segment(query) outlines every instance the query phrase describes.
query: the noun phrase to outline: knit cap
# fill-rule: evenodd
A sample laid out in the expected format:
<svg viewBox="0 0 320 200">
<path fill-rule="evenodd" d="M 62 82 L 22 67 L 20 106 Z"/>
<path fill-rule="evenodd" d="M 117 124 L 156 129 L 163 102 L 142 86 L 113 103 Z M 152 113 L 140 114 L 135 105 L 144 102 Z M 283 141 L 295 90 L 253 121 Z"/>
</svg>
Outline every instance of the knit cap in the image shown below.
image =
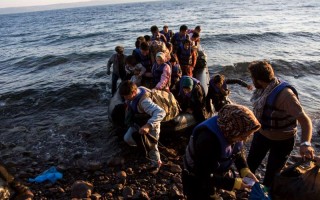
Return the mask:
<svg viewBox="0 0 320 200">
<path fill-rule="evenodd" d="M 218 118 L 217 122 L 220 128 L 224 135 L 227 139 L 230 138 L 240 136 L 247 134 L 248 134 L 249 131 L 255 131 L 259 130 L 261 126 L 259 122 L 253 113 L 250 109 L 244 106 L 235 104 L 228 104 L 221 108 L 221 109 L 218 114 Z"/>
<path fill-rule="evenodd" d="M 182 80 L 182 87 L 184 88 L 188 88 L 192 89 L 193 87 L 193 80 L 192 79 L 188 77 L 184 77 Z"/>
<path fill-rule="evenodd" d="M 156 55 L 156 57 L 159 57 L 163 60 L 161 61 L 165 61 L 165 54 L 162 52 L 158 52 Z"/>
</svg>

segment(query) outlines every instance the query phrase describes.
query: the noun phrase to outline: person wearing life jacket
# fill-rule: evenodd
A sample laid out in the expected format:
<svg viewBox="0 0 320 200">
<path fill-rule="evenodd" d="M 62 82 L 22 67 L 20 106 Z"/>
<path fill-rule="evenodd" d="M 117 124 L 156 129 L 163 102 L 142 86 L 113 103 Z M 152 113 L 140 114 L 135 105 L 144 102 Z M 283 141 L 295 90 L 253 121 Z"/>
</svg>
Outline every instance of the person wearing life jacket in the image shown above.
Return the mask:
<svg viewBox="0 0 320 200">
<path fill-rule="evenodd" d="M 137 144 L 133 137 L 134 132 L 138 131 L 141 134 L 149 134 L 157 140 L 151 145 L 150 150 L 148 154 L 151 160 L 150 173 L 156 174 L 161 166 L 162 163 L 160 158 L 160 154 L 158 148 L 158 142 L 160 135 L 160 123 L 164 118 L 166 116 L 166 112 L 159 106 L 153 102 L 151 98 L 146 94 L 150 92 L 150 90 L 144 87 L 137 87 L 136 84 L 130 81 L 123 81 L 119 88 L 119 94 L 125 99 L 128 106 L 128 111 L 132 114 L 147 114 L 150 116 L 147 121 L 143 126 L 139 127 L 132 125 L 130 127 L 124 136 L 124 141 L 131 146 L 137 146 Z"/>
<path fill-rule="evenodd" d="M 155 25 L 151 27 L 150 30 L 152 34 L 151 39 L 151 41 L 158 40 L 163 41 L 161 42 L 167 43 L 167 39 L 166 36 L 161 33 L 156 25 Z"/>
<path fill-rule="evenodd" d="M 141 36 L 137 37 L 137 38 L 135 42 L 135 49 L 132 51 L 132 55 L 136 57 L 137 57 L 137 54 L 139 54 L 139 50 L 142 42 L 145 42 L 145 40 L 144 36 Z"/>
<path fill-rule="evenodd" d="M 170 42 L 173 35 L 173 33 L 171 29 L 170 31 L 167 25 L 164 25 L 163 28 L 164 29 L 159 32 L 164 35 L 166 37 L 167 43 Z"/>
<path fill-rule="evenodd" d="M 195 68 L 197 59 L 196 51 L 191 47 L 191 41 L 188 39 L 187 39 L 183 41 L 183 42 L 179 47 L 177 51 L 177 56 L 182 70 L 182 74 L 184 75 L 193 76 L 193 69 Z"/>
<path fill-rule="evenodd" d="M 205 120 L 207 118 L 208 114 L 208 113 L 205 106 L 205 93 L 203 88 L 199 80 L 189 76 L 182 76 L 179 83 L 177 84 L 176 85 L 179 92 L 177 99 L 180 105 L 182 112 L 185 112 L 193 115 L 197 122 L 201 122 Z"/>
<path fill-rule="evenodd" d="M 111 90 L 112 96 L 113 96 L 116 91 L 117 87 L 117 83 L 119 78 L 120 78 L 122 82 L 125 78 L 126 73 L 125 70 L 125 63 L 126 55 L 124 55 L 124 47 L 120 46 L 116 46 L 115 49 L 116 53 L 114 54 L 108 59 L 107 64 L 107 75 L 108 75 L 112 74 L 110 70 L 112 66 L 112 70 L 113 68 L 112 75 L 112 92 Z"/>
<path fill-rule="evenodd" d="M 182 174 L 183 190 L 188 200 L 206 199 L 220 199 L 216 191 L 217 189 L 232 190 L 241 190 L 251 187 L 245 183 L 242 178 L 247 177 L 253 179 L 256 183 L 258 180 L 252 172 L 248 169 L 243 148 L 245 139 L 260 128 L 260 124 L 251 111 L 247 107 L 235 104 L 230 104 L 223 107 L 217 116 L 208 119 L 195 127 L 191 136 L 183 158 L 184 164 L 184 169 Z M 231 177 L 227 175 L 233 163 L 234 163 L 241 177 Z"/>
<path fill-rule="evenodd" d="M 229 93 L 230 95 L 230 90 L 228 89 L 228 85 L 231 84 L 238 84 L 242 86 L 247 88 L 248 90 L 252 90 L 253 86 L 246 83 L 243 80 L 239 79 L 225 79 L 224 75 L 217 74 L 210 79 L 208 88 L 208 92 L 206 98 L 206 106 L 208 111 L 212 111 L 211 106 L 211 101 L 213 105 L 216 112 L 220 112 L 219 111 L 224 105 L 232 103 L 228 97 Z"/>
<path fill-rule="evenodd" d="M 177 50 L 184 40 L 189 39 L 189 34 L 188 36 L 187 31 L 188 27 L 185 25 L 181 25 L 179 31 L 180 32 L 175 33 L 172 37 L 170 42 L 173 44 L 173 51 L 175 54 Z"/>
<path fill-rule="evenodd" d="M 182 71 L 180 65 L 179 65 L 177 57 L 174 55 L 173 54 L 170 60 L 172 72 L 171 75 L 171 81 L 170 90 L 175 96 L 175 92 L 177 94 L 176 92 L 178 92 L 176 89 L 176 84 L 178 84 L 182 76 Z"/>
<path fill-rule="evenodd" d="M 155 86 L 154 89 L 163 90 L 167 91 L 168 92 L 170 91 L 169 87 L 171 83 L 171 68 L 165 61 L 165 54 L 162 52 L 158 52 L 156 55 L 156 64 L 155 62 L 152 68 L 152 74 Z"/>
<path fill-rule="evenodd" d="M 253 94 L 251 101 L 253 104 L 253 111 L 262 126 L 258 133 L 254 135 L 247 159 L 249 167 L 253 173 L 255 172 L 269 151 L 268 161 L 266 167 L 266 171 L 263 183 L 266 187 L 271 187 L 275 175 L 280 172 L 285 165 L 288 158 L 295 144 L 295 140 L 297 132 L 297 121 L 301 126 L 301 130 L 300 153 L 303 158 L 314 158 L 314 150 L 311 144 L 312 132 L 312 123 L 310 119 L 303 109 L 299 101 L 297 91 L 291 85 L 276 78 L 272 66 L 266 61 L 255 61 L 250 64 L 248 68 L 254 85 L 256 89 Z"/>
<path fill-rule="evenodd" d="M 142 78 L 142 82 L 141 84 L 146 87 L 151 88 L 153 84 L 152 73 L 151 68 L 152 70 L 152 64 L 151 59 L 150 48 L 147 42 L 142 42 L 140 45 L 140 47 L 136 55 L 136 59 L 137 63 L 139 63 L 143 65 L 143 66 L 146 70 Z"/>
</svg>

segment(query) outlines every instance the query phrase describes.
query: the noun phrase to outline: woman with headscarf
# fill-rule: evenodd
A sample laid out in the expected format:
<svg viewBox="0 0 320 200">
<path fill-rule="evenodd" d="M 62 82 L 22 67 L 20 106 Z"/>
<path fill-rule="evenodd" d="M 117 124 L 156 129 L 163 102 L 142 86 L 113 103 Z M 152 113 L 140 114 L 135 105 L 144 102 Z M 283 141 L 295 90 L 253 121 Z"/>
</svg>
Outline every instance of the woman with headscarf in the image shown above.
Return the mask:
<svg viewBox="0 0 320 200">
<path fill-rule="evenodd" d="M 248 168 L 242 148 L 243 144 L 247 137 L 257 131 L 261 126 L 251 110 L 244 106 L 233 104 L 223 106 L 218 115 L 203 122 L 194 128 L 193 133 L 188 144 L 184 158 L 184 162 L 185 168 L 182 175 L 184 192 L 188 199 L 220 199 L 216 193 L 216 189 L 234 190 L 235 189 L 240 190 L 251 187 L 244 182 L 242 178 L 247 177 L 256 182 L 258 181 L 254 174 Z M 241 178 L 227 176 L 231 166 L 234 163 L 240 173 Z"/>
</svg>

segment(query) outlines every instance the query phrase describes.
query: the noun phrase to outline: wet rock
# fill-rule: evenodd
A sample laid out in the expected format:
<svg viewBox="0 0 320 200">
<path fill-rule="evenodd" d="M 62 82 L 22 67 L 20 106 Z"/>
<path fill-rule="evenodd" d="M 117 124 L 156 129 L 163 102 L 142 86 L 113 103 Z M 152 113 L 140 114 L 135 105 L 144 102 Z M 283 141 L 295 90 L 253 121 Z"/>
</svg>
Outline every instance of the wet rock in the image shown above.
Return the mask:
<svg viewBox="0 0 320 200">
<path fill-rule="evenodd" d="M 87 165 L 88 170 L 90 171 L 94 171 L 98 170 L 102 168 L 102 163 L 98 161 L 90 161 Z"/>
<path fill-rule="evenodd" d="M 93 185 L 91 183 L 84 181 L 79 180 L 81 181 L 77 181 L 72 185 L 71 190 L 71 198 L 89 198 L 91 195 L 93 189 Z"/>
<path fill-rule="evenodd" d="M 175 199 L 183 198 L 184 196 L 182 192 L 182 191 L 179 190 L 175 184 L 171 185 L 170 188 L 169 195 Z"/>
<path fill-rule="evenodd" d="M 127 186 L 127 188 L 126 186 L 123 190 L 122 196 L 123 194 L 124 199 L 127 199 L 132 198 L 134 192 L 132 188 Z"/>
<path fill-rule="evenodd" d="M 123 184 L 115 184 L 114 187 L 115 190 L 121 191 L 123 188 Z"/>
<path fill-rule="evenodd" d="M 173 174 L 165 170 L 161 170 L 160 173 L 162 175 L 166 177 L 170 177 L 174 175 Z"/>
<path fill-rule="evenodd" d="M 48 190 L 53 193 L 65 193 L 65 190 L 63 188 L 59 187 L 54 187 L 56 188 L 49 188 Z"/>
<path fill-rule="evenodd" d="M 146 200 L 150 200 L 149 196 L 147 195 L 149 194 L 144 191 L 138 191 L 133 197 L 132 199 Z"/>
<path fill-rule="evenodd" d="M 134 173 L 134 172 L 132 168 L 128 168 L 126 171 L 128 175 L 133 175 Z"/>
<path fill-rule="evenodd" d="M 182 171 L 181 167 L 179 165 L 175 164 L 171 164 L 169 171 L 171 171 L 173 173 L 181 173 Z"/>
<path fill-rule="evenodd" d="M 116 176 L 117 176 L 117 183 L 120 183 L 124 185 L 126 183 L 126 179 L 127 175 L 125 171 L 121 171 L 119 172 L 118 172 Z"/>
<path fill-rule="evenodd" d="M 96 193 L 95 193 L 91 195 L 91 199 L 94 200 L 100 200 L 102 196 L 100 194 Z"/>
<path fill-rule="evenodd" d="M 178 176 L 173 176 L 172 178 L 173 182 L 178 183 L 182 183 L 182 181 L 180 177 Z"/>
<path fill-rule="evenodd" d="M 109 167 L 110 166 L 114 167 L 119 166 L 124 164 L 124 159 L 122 158 L 113 158 L 115 159 L 112 159 L 107 163 Z"/>
<path fill-rule="evenodd" d="M 106 198 L 109 199 L 113 199 L 113 194 L 110 192 L 109 192 L 105 194 Z"/>
</svg>

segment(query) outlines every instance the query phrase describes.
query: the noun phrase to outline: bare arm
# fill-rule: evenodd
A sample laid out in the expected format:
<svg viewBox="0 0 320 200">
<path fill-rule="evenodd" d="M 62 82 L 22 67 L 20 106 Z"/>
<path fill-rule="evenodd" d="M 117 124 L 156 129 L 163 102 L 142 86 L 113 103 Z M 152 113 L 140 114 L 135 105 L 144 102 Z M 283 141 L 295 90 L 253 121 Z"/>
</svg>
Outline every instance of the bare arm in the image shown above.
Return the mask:
<svg viewBox="0 0 320 200">
<path fill-rule="evenodd" d="M 304 113 L 297 118 L 297 119 L 301 126 L 301 143 L 304 142 L 311 142 L 312 134 L 312 123 L 309 117 Z M 305 156 L 309 158 L 314 158 L 314 150 L 312 146 L 300 146 L 300 153 L 302 157 Z"/>
</svg>

